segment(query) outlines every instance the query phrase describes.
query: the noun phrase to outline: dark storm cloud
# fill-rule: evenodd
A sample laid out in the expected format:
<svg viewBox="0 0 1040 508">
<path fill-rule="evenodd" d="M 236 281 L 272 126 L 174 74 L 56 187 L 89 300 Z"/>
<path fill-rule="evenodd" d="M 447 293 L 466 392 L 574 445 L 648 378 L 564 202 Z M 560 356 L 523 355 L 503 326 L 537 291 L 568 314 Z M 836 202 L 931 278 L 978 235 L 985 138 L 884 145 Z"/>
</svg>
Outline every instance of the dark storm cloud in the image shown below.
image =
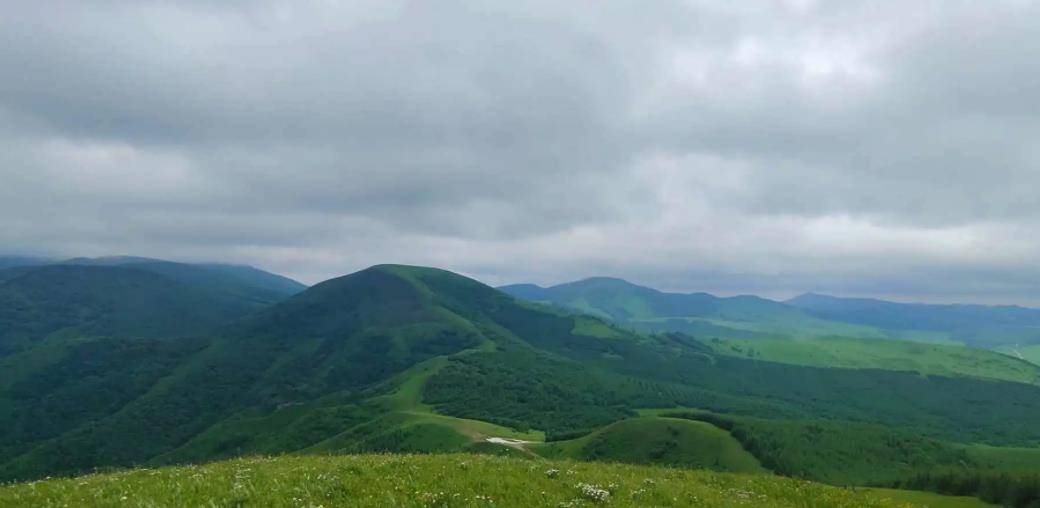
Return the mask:
<svg viewBox="0 0 1040 508">
<path fill-rule="evenodd" d="M 1037 254 L 1040 115 L 1040 39 L 1034 2 L 992 2 L 633 2 L 177 2 L 11 2 L 0 16 L 0 242 L 12 251 L 64 254 L 135 254 L 248 262 L 313 281 L 376 263 L 394 261 L 445 266 L 494 282 L 549 282 L 595 274 L 624 275 L 668 288 L 783 293 L 805 289 L 941 298 L 1040 300 L 1029 266 Z"/>
</svg>

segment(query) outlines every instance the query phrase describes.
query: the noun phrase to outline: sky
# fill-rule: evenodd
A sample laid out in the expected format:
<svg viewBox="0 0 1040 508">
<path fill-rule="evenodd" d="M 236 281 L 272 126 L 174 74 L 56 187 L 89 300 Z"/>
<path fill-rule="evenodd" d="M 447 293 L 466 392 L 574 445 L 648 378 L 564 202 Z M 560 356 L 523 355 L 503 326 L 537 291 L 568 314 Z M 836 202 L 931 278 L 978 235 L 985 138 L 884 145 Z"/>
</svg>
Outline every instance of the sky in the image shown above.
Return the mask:
<svg viewBox="0 0 1040 508">
<path fill-rule="evenodd" d="M 126 0 L 0 2 L 0 253 L 59 256 L 138 255 L 178 260 L 246 263 L 313 283 L 383 262 L 441 266 L 493 284 L 528 282 L 551 284 L 597 275 L 615 276 L 667 290 L 786 297 L 806 291 L 924 301 L 1040 304 L 1040 1 L 530 1 Z"/>
</svg>

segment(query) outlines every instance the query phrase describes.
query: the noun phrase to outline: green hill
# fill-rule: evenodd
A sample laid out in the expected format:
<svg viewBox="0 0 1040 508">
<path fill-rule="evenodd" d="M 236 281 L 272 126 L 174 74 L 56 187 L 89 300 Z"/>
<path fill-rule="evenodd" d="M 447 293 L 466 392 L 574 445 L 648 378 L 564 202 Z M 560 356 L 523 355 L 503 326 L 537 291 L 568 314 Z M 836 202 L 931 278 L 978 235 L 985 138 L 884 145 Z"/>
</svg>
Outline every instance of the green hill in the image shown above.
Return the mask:
<svg viewBox="0 0 1040 508">
<path fill-rule="evenodd" d="M 532 446 L 533 451 L 544 457 L 610 461 L 640 464 L 655 464 L 744 473 L 767 473 L 755 457 L 750 454 L 727 432 L 705 422 L 655 417 L 643 417 L 623 420 L 605 427 L 581 438 Z"/>
<path fill-rule="evenodd" d="M 768 419 L 672 409 L 668 410 L 643 410 L 643 414 L 688 419 L 713 425 L 726 431 L 769 470 L 782 475 L 812 479 L 838 485 L 884 485 L 922 473 L 938 471 L 993 470 L 1014 473 L 1023 472 L 1015 466 L 1020 463 L 1020 458 L 1029 456 L 1014 448 L 972 446 L 967 447 L 924 437 L 910 429 L 839 420 L 809 419 L 802 420 Z"/>
<path fill-rule="evenodd" d="M 939 506 L 955 508 L 972 508 L 989 506 L 975 499 L 892 490 L 846 489 L 774 476 L 731 474 L 641 466 L 564 461 L 542 462 L 497 457 L 457 455 L 380 455 L 250 458 L 193 466 L 135 470 L 66 479 L 55 479 L 0 487 L 0 506 L 142 506 L 165 507 L 194 506 L 386 506 L 409 507 L 450 506 L 500 506 L 507 507 L 604 505 L 626 507 L 658 506 L 665 507 L 705 506 L 842 507 L 846 508 Z"/>
<path fill-rule="evenodd" d="M 304 290 L 307 286 L 286 277 L 243 265 L 209 263 L 197 264 L 180 263 L 148 258 L 121 256 L 94 258 L 75 258 L 55 263 L 62 265 L 87 266 L 105 266 L 129 268 L 159 274 L 223 298 L 235 298 L 254 303 L 257 308 L 275 303 Z"/>
<path fill-rule="evenodd" d="M 87 337 L 166 338 L 203 332 L 266 307 L 302 290 L 303 286 L 288 279 L 247 267 L 215 265 L 193 265 L 135 258 L 106 258 L 84 264 L 75 260 L 49 265 L 11 268 L 0 272 L 0 352 L 11 349 L 16 343 L 37 340 L 57 331 Z"/>
<path fill-rule="evenodd" d="M 10 277 L 0 277 L 0 368 L 4 373 L 0 381 L 0 457 L 8 458 L 33 448 L 37 444 L 111 415 L 140 396 L 206 346 L 209 341 L 195 337 L 250 314 L 285 296 L 287 285 L 272 291 L 272 284 L 247 280 L 243 275 L 220 275 L 220 270 L 174 263 L 136 260 L 132 263 L 57 264 L 2 270 Z"/>
<path fill-rule="evenodd" d="M 731 435 L 769 470 L 828 480 L 865 477 L 862 462 L 833 459 L 850 451 L 837 439 L 820 440 L 824 448 L 805 446 L 816 432 L 848 424 L 881 429 L 872 436 L 888 440 L 887 429 L 911 429 L 929 443 L 984 443 L 1028 448 L 1040 443 L 1040 388 L 1025 384 L 874 369 L 835 369 L 786 364 L 719 354 L 709 345 L 683 334 L 642 335 L 592 317 L 522 301 L 468 278 L 437 269 L 382 264 L 316 285 L 274 305 L 192 337 L 75 339 L 55 332 L 32 350 L 48 353 L 47 361 L 20 361 L 17 381 L 0 382 L 0 479 L 26 479 L 103 467 L 198 462 L 249 454 L 479 451 L 530 457 L 537 446 L 508 448 L 486 441 L 492 437 L 531 441 L 577 439 L 573 455 L 608 460 L 651 461 L 746 470 L 752 462 L 723 432 L 698 423 L 641 418 L 610 426 L 648 408 L 690 407 L 741 418 L 750 416 L 788 426 L 769 434 L 777 446 L 757 448 Z M 915 445 L 899 453 L 882 453 L 868 466 L 877 470 L 899 470 L 895 465 L 929 451 Z M 139 277 L 171 277 L 120 266 L 65 266 L 64 270 L 110 270 Z M 775 460 L 777 450 L 791 450 L 805 448 L 789 470 Z M 885 442 L 896 448 L 905 443 L 897 439 Z M 56 339 L 68 349 L 50 349 Z M 624 446 L 638 437 L 642 446 Z"/>
<path fill-rule="evenodd" d="M 26 271 L 0 283 L 0 345 L 7 349 L 42 338 L 59 331 L 73 331 L 77 335 L 91 337 L 162 338 L 201 332 L 256 310 L 258 304 L 237 298 L 222 298 L 206 290 L 156 273 L 120 267 L 84 266 L 44 266 Z"/>
</svg>

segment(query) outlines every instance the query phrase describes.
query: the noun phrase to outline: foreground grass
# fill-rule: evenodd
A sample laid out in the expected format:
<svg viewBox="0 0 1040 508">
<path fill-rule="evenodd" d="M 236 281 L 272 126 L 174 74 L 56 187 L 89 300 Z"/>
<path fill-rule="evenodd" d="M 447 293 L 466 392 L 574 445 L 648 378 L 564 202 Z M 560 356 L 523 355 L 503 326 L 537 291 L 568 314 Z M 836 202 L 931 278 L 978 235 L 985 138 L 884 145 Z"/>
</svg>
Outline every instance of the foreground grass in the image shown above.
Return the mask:
<svg viewBox="0 0 1040 508">
<path fill-rule="evenodd" d="M 487 456 L 458 454 L 450 455 L 392 455 L 314 456 L 239 459 L 205 465 L 146 469 L 0 486 L 0 506 L 56 507 L 61 506 L 138 506 L 142 507 L 191 506 L 261 506 L 284 507 L 379 506 L 409 507 L 432 506 L 620 506 L 688 506 L 857 507 L 926 506 L 886 492 L 844 489 L 798 480 L 765 475 L 745 475 L 615 464 L 535 461 Z"/>
</svg>

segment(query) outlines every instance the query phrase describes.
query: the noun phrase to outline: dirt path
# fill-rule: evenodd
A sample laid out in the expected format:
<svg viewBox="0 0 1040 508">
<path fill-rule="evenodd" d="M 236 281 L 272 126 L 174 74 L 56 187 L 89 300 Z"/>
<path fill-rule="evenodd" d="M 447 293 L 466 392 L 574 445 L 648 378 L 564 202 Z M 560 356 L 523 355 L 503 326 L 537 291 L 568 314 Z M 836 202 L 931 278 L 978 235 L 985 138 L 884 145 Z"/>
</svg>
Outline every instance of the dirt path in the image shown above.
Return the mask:
<svg viewBox="0 0 1040 508">
<path fill-rule="evenodd" d="M 490 437 L 485 439 L 486 442 L 508 446 L 522 450 L 526 450 L 523 445 L 531 444 L 535 443 L 532 441 L 527 441 L 516 439 L 505 438 L 497 437 Z"/>
</svg>

